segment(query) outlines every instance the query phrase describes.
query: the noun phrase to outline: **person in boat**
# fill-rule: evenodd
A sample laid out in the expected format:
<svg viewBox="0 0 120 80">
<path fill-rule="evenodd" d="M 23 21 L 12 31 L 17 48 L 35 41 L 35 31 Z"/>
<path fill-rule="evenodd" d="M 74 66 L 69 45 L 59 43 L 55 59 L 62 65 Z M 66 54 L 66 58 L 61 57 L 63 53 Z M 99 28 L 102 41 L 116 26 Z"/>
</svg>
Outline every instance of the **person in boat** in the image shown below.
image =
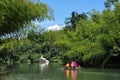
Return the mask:
<svg viewBox="0 0 120 80">
<path fill-rule="evenodd" d="M 80 69 L 80 67 L 77 62 L 73 61 L 71 63 L 71 69 Z"/>
<path fill-rule="evenodd" d="M 67 63 L 66 62 L 65 69 L 70 69 L 70 65 L 71 64 Z"/>
<path fill-rule="evenodd" d="M 80 69 L 80 66 L 77 62 L 73 61 L 70 63 L 66 63 L 65 68 L 66 69 Z"/>
</svg>

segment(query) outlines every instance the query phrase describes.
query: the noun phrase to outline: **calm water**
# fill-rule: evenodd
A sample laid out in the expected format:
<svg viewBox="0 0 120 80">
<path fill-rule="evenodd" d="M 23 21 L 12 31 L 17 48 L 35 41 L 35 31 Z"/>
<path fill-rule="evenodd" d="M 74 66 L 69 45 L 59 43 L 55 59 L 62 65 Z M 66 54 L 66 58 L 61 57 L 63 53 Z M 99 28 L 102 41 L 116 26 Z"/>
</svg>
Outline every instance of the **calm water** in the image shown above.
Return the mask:
<svg viewBox="0 0 120 80">
<path fill-rule="evenodd" d="M 120 70 L 112 70 L 106 69 L 108 70 L 94 69 L 89 69 L 73 70 L 62 70 L 60 65 L 56 64 L 49 64 L 48 66 L 36 64 L 29 65 L 21 64 L 22 65 L 17 65 L 13 68 L 12 68 L 8 71 L 8 75 L 0 76 L 0 80 L 120 80 Z"/>
</svg>

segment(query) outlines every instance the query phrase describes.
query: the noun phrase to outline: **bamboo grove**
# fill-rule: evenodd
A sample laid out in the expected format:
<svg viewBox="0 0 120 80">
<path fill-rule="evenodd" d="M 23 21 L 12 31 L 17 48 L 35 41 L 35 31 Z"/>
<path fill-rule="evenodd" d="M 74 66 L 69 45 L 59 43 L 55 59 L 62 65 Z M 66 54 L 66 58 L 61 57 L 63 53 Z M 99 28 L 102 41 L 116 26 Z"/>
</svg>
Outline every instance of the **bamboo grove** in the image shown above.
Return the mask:
<svg viewBox="0 0 120 80">
<path fill-rule="evenodd" d="M 100 12 L 96 10 L 92 10 L 88 13 L 81 13 L 75 12 L 73 11 L 70 18 L 66 18 L 65 20 L 66 26 L 62 29 L 64 30 L 54 31 L 46 31 L 42 28 L 38 30 L 35 29 L 34 30 L 32 26 L 31 29 L 27 29 L 28 25 L 37 27 L 35 26 L 37 25 L 31 24 L 31 21 L 36 20 L 44 21 L 46 19 L 53 20 L 52 9 L 48 8 L 48 6 L 42 3 L 38 4 L 33 3 L 28 1 L 29 2 L 23 2 L 20 0 L 13 0 L 9 1 L 5 0 L 0 1 L 1 8 L 0 15 L 0 33 L 1 37 L 0 42 L 0 65 L 7 65 L 17 63 L 30 63 L 37 62 L 40 56 L 42 55 L 48 59 L 52 62 L 55 62 L 64 64 L 68 62 L 75 61 L 76 61 L 83 67 L 88 67 L 105 68 L 103 67 L 112 68 L 120 68 L 120 4 L 118 0 L 107 0 L 105 3 L 106 8 L 101 12 Z M 24 29 L 28 32 L 24 35 L 24 39 L 23 37 L 15 37 L 19 32 L 22 36 L 23 35 Z M 9 34 L 13 35 L 9 38 L 6 36 L 3 39 L 3 35 L 9 35 Z M 14 5 L 15 6 L 11 5 L 5 5 L 9 3 Z M 43 7 L 45 11 L 42 12 L 42 8 L 40 7 Z M 19 5 L 13 4 L 15 3 L 20 3 Z M 15 16 L 16 13 L 19 13 L 18 16 Z M 17 1 L 21 1 L 22 2 L 17 2 Z M 19 6 L 24 5 L 21 7 Z M 3 8 L 6 7 L 6 9 Z M 51 15 L 48 14 L 51 13 Z M 15 35 L 12 34 L 17 34 Z"/>
</svg>

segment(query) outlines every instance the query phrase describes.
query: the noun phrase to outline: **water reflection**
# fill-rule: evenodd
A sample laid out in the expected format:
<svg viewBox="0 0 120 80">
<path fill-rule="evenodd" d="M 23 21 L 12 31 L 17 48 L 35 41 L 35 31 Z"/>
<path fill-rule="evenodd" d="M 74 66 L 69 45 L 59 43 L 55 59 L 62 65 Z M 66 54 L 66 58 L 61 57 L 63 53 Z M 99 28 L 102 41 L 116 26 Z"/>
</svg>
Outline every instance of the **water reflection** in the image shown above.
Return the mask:
<svg viewBox="0 0 120 80">
<path fill-rule="evenodd" d="M 0 76 L 0 80 L 120 80 L 120 70 L 116 69 L 118 70 L 105 70 L 103 71 L 99 69 L 89 69 L 73 70 L 67 70 L 61 69 L 63 70 L 58 70 L 58 68 L 62 65 L 53 64 L 45 65 L 37 63 L 38 64 L 26 65 L 28 64 L 23 64 L 17 65 L 14 67 L 6 71 L 8 71 L 8 74 L 3 76 Z"/>
<path fill-rule="evenodd" d="M 6 80 L 6 75 L 2 75 L 2 77 L 0 74 L 0 80 Z"/>
<path fill-rule="evenodd" d="M 66 76 L 67 80 L 77 80 L 77 70 L 66 70 Z"/>
<path fill-rule="evenodd" d="M 42 73 L 48 69 L 48 64 L 39 64 L 41 72 Z"/>
<path fill-rule="evenodd" d="M 0 80 L 6 80 L 6 76 L 7 72 L 6 74 L 6 68 L 2 67 L 0 67 Z"/>
<path fill-rule="evenodd" d="M 66 70 L 66 76 L 67 80 L 69 80 L 70 70 Z"/>
</svg>

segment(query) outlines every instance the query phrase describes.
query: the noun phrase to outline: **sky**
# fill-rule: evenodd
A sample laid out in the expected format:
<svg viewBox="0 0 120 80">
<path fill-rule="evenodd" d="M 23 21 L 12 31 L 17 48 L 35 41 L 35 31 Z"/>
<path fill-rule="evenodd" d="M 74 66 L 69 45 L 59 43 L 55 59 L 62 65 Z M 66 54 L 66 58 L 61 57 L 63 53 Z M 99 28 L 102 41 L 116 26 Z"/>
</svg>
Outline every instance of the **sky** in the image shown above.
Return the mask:
<svg viewBox="0 0 120 80">
<path fill-rule="evenodd" d="M 60 25 L 64 26 L 65 24 L 64 25 L 65 19 L 66 18 L 71 17 L 72 10 L 73 11 L 75 11 L 79 13 L 86 12 L 84 13 L 89 12 L 93 9 L 94 9 L 101 12 L 102 11 L 105 9 L 104 2 L 107 0 L 39 0 L 44 3 L 45 3 L 49 6 L 54 10 L 54 14 L 55 18 L 54 16 L 55 20 L 53 21 L 47 21 L 41 22 L 43 23 L 38 22 L 35 24 L 40 24 L 41 26 L 46 28 L 50 26 L 59 25 Z"/>
</svg>

